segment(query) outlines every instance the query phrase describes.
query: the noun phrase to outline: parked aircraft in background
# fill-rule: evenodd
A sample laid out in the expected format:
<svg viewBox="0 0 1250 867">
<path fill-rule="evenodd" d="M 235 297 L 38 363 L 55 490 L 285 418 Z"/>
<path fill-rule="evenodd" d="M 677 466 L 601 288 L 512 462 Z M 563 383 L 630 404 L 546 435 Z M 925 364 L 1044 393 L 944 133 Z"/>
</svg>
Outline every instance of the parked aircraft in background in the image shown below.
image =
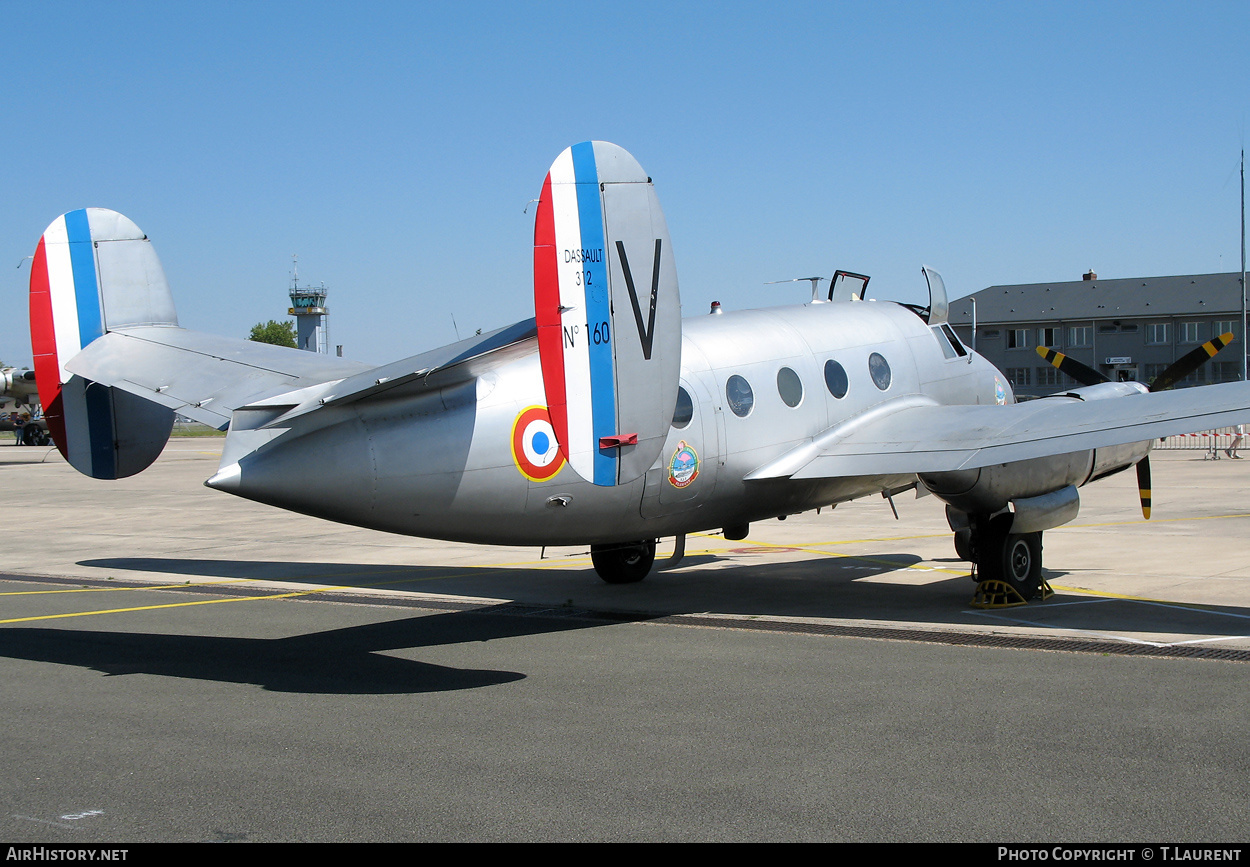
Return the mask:
<svg viewBox="0 0 1250 867">
<path fill-rule="evenodd" d="M 961 343 L 947 322 L 947 293 L 937 272 L 923 268 L 931 296 L 927 308 L 864 298 L 867 277 L 840 271 L 826 295 L 801 305 L 682 318 L 672 246 L 651 180 L 629 153 L 610 143 L 586 142 L 563 151 L 544 180 L 536 216 L 534 259 L 535 318 L 381 367 L 181 329 L 161 265 L 144 233 L 118 212 L 87 208 L 57 217 L 38 243 L 31 279 L 31 322 L 39 389 L 54 438 L 71 465 L 95 478 L 120 478 L 143 470 L 161 453 L 176 412 L 229 430 L 219 469 L 206 484 L 235 495 L 323 518 L 398 533 L 477 543 L 590 546 L 595 569 L 609 583 L 641 580 L 653 566 L 657 538 L 710 530 L 743 539 L 751 522 L 920 487 L 944 501 L 959 553 L 977 564 L 981 577 L 1007 582 L 1026 599 L 1041 585 L 1042 533 L 1077 516 L 1080 486 L 1144 461 L 1153 438 L 1250 420 L 1250 384 L 1235 383 L 1152 394 L 1141 384 L 1102 382 L 1018 405 L 1000 371 Z"/>
<path fill-rule="evenodd" d="M 13 431 L 18 427 L 17 420 L 22 420 L 23 443 L 31 445 L 47 445 L 50 441 L 39 403 L 35 371 L 13 367 L 0 368 L 0 431 Z"/>
</svg>

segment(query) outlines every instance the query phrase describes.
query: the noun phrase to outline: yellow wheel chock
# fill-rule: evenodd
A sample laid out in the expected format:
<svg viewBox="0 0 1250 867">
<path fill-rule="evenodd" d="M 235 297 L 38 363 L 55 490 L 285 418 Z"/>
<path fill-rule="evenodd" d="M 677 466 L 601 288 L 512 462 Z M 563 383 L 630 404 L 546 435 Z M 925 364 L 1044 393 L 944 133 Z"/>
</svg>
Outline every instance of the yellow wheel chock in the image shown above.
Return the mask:
<svg viewBox="0 0 1250 867">
<path fill-rule="evenodd" d="M 1015 607 L 1027 605 L 1028 601 L 1009 583 L 1002 580 L 989 579 L 978 583 L 976 591 L 970 605 L 975 608 L 986 609 L 993 609 Z M 1055 593 L 1044 577 L 1041 581 L 1038 597 L 1043 600 L 1050 598 Z"/>
</svg>

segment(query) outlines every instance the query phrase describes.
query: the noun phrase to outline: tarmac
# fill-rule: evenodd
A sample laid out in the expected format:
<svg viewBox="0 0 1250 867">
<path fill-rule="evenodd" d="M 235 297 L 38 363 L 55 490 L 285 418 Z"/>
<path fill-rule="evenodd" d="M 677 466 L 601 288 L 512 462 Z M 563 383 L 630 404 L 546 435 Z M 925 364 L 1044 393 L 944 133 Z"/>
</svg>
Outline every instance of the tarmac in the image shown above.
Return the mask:
<svg viewBox="0 0 1250 867">
<path fill-rule="evenodd" d="M 154 467 L 134 478 L 106 483 L 79 476 L 52 449 L 0 446 L 0 470 L 9 494 L 7 574 L 0 575 L 0 769 L 0 837 L 13 842 L 461 840 L 811 840 L 1238 843 L 1250 836 L 1250 693 L 1250 461 L 1204 461 L 1202 451 L 1154 452 L 1153 519 L 1143 520 L 1131 471 L 1084 488 L 1079 518 L 1044 535 L 1045 574 L 1055 595 L 1019 608 L 975 609 L 968 565 L 956 559 L 940 502 L 928 497 L 873 498 L 754 526 L 745 541 L 692 535 L 684 560 L 633 585 L 605 585 L 592 573 L 587 550 L 491 548 L 393 536 L 275 510 L 204 488 L 220 457 L 220 438 L 174 438 Z"/>
<path fill-rule="evenodd" d="M 15 545 L 7 571 L 32 575 L 161 583 L 212 582 L 387 594 L 406 593 L 485 604 L 508 602 L 636 614 L 703 614 L 729 618 L 800 620 L 819 623 L 1057 638 L 1094 639 L 1151 646 L 1250 649 L 1250 461 L 1205 460 L 1203 451 L 1154 451 L 1154 518 L 1143 520 L 1132 471 L 1081 489 L 1081 513 L 1074 522 L 1044 534 L 1044 574 L 1057 595 L 1021 608 L 982 611 L 969 606 L 974 588 L 968 563 L 956 559 L 940 501 L 907 493 L 895 499 L 896 519 L 888 501 L 874 497 L 780 521 L 757 522 L 743 541 L 728 541 L 713 533 L 690 536 L 683 561 L 634 585 L 606 586 L 592 572 L 587 550 L 486 547 L 412 538 L 338 525 L 242 500 L 202 487 L 220 459 L 220 438 L 174 438 L 154 467 L 132 478 L 107 483 L 86 478 L 69 468 L 54 449 L 0 446 L 0 467 L 11 491 L 24 491 L 17 523 L 38 537 L 38 545 Z M 662 540 L 657 563 L 671 551 L 672 540 Z"/>
</svg>

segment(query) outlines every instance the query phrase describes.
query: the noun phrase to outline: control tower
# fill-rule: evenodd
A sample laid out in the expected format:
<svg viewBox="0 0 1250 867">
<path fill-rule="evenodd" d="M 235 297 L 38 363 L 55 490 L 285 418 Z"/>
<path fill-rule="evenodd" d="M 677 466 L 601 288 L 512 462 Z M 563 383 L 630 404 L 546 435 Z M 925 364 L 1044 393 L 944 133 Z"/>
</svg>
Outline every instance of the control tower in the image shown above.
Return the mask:
<svg viewBox="0 0 1250 867">
<path fill-rule="evenodd" d="M 292 305 L 287 313 L 297 318 L 297 348 L 327 355 L 328 352 L 328 310 L 324 303 L 329 292 L 323 284 L 319 287 L 306 286 L 302 288 L 298 286 L 298 274 L 296 257 L 293 257 L 293 270 L 291 286 L 289 292 Z"/>
</svg>

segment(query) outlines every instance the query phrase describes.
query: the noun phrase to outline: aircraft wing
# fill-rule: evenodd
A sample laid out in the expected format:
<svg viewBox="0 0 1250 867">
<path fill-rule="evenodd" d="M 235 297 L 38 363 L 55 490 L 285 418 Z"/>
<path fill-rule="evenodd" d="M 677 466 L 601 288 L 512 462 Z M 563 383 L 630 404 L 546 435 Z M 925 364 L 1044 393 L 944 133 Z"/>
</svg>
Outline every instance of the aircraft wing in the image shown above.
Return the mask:
<svg viewBox="0 0 1250 867">
<path fill-rule="evenodd" d="M 527 348 L 526 340 L 536 335 L 532 319 L 380 367 L 359 362 L 251 341 L 208 335 L 172 326 L 138 326 L 114 330 L 93 341 L 66 364 L 67 370 L 84 378 L 129 392 L 215 427 L 225 427 L 235 409 L 248 406 L 281 406 L 290 410 L 280 417 L 284 420 L 319 407 L 417 393 L 472 378 L 485 369 Z"/>
<path fill-rule="evenodd" d="M 1011 405 L 940 406 L 919 397 L 907 397 L 881 405 L 836 426 L 747 475 L 748 480 L 776 478 L 810 479 L 882 474 L 904 474 L 955 471 L 1136 442 L 1250 421 L 1250 383 L 1240 382 L 1094 400 L 1059 395 Z"/>
</svg>

